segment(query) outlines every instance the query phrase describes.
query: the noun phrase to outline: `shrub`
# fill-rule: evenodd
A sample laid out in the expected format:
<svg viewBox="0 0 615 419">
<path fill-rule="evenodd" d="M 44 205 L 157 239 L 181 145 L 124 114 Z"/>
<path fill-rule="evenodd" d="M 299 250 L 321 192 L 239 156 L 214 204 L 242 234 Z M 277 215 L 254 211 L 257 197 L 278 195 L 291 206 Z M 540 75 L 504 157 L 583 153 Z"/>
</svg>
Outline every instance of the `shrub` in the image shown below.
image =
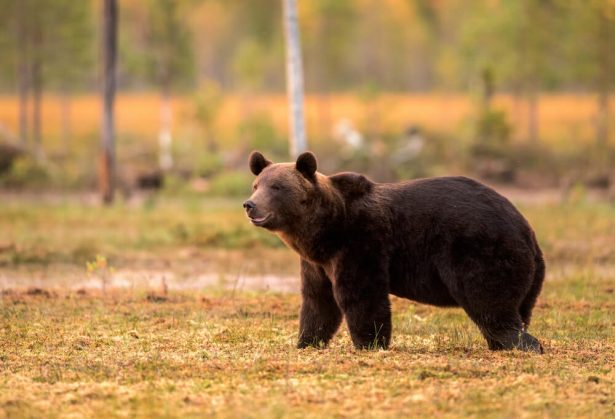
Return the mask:
<svg viewBox="0 0 615 419">
<path fill-rule="evenodd" d="M 201 155 L 198 161 L 197 166 L 197 171 L 198 175 L 205 178 L 209 178 L 219 172 L 223 167 L 224 163 L 220 155 L 211 153 L 206 153 Z"/>
<path fill-rule="evenodd" d="M 500 158 L 506 155 L 511 133 L 511 128 L 508 122 L 506 112 L 497 110 L 486 110 L 481 113 L 476 122 L 475 143 L 471 153 L 478 158 Z"/>
<path fill-rule="evenodd" d="M 8 171 L 0 177 L 0 184 L 10 187 L 17 187 L 32 186 L 36 187 L 45 186 L 49 184 L 51 177 L 49 170 L 45 165 L 37 161 L 32 156 L 24 155 L 13 161 L 13 163 Z"/>
<path fill-rule="evenodd" d="M 246 171 L 231 171 L 229 172 L 223 172 L 213 178 L 209 188 L 209 192 L 211 195 L 224 196 L 247 196 L 250 192 L 250 187 L 252 180 L 252 176 Z"/>
<path fill-rule="evenodd" d="M 283 161 L 288 155 L 288 144 L 278 133 L 270 117 L 264 114 L 256 114 L 251 116 L 242 122 L 239 127 L 239 132 L 240 138 L 245 138 L 250 150 L 262 150 L 267 156 L 267 157 L 276 161 Z"/>
</svg>

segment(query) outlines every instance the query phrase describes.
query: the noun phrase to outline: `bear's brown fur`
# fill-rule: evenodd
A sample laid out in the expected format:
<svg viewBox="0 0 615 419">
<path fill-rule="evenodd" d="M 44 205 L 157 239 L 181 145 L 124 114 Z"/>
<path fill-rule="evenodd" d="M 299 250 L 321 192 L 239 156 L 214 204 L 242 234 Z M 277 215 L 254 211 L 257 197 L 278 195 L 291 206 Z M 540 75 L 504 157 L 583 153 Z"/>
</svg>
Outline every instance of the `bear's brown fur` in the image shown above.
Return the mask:
<svg viewBox="0 0 615 419">
<path fill-rule="evenodd" d="M 432 305 L 449 307 L 460 306 L 478 326 L 492 350 L 513 348 L 543 352 L 537 339 L 527 333 L 532 310 L 543 283 L 545 268 L 541 251 L 529 224 L 508 200 L 486 186 L 465 177 L 444 177 L 385 184 L 376 183 L 359 174 L 347 173 L 326 176 L 318 172 L 316 158 L 311 152 L 302 153 L 295 163 L 272 164 L 260 152 L 252 152 L 249 161 L 251 170 L 256 176 L 251 197 L 243 204 L 253 225 L 273 231 L 301 256 L 302 301 L 298 347 L 326 345 L 345 317 L 354 344 L 357 348 L 388 347 L 391 334 L 391 315 L 389 294 Z"/>
</svg>

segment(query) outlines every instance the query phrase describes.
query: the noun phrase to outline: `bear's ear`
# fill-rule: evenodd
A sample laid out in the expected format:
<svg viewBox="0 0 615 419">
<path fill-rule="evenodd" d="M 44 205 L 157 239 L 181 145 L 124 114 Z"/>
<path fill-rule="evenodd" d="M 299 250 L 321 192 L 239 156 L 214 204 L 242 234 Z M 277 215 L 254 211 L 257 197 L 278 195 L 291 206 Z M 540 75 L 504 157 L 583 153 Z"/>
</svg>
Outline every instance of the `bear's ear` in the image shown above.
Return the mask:
<svg viewBox="0 0 615 419">
<path fill-rule="evenodd" d="M 266 159 L 263 154 L 257 151 L 253 151 L 249 157 L 249 164 L 251 172 L 256 176 L 257 176 L 261 173 L 263 169 L 273 163 Z"/>
<path fill-rule="evenodd" d="M 315 180 L 315 173 L 317 169 L 317 162 L 316 158 L 314 154 L 308 151 L 306 151 L 298 156 L 296 163 L 296 168 L 303 176 L 312 181 Z"/>
</svg>

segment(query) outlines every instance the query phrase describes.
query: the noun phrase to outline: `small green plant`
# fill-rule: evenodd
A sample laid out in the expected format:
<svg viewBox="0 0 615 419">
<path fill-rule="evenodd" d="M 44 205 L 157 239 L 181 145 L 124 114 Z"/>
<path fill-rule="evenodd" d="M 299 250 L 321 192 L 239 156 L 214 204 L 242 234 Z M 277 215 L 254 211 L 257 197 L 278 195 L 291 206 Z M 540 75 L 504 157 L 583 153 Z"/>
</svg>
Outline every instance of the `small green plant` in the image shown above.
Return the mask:
<svg viewBox="0 0 615 419">
<path fill-rule="evenodd" d="M 476 157 L 503 157 L 506 153 L 507 147 L 509 143 L 511 132 L 511 128 L 507 118 L 506 112 L 498 110 L 484 110 L 479 116 L 476 121 L 475 132 L 475 145 L 473 150 Z"/>
<path fill-rule="evenodd" d="M 88 274 L 99 279 L 101 283 L 101 287 L 103 295 L 106 295 L 106 292 L 109 280 L 111 276 L 115 271 L 115 269 L 109 265 L 108 261 L 106 257 L 101 255 L 97 255 L 95 259 L 91 261 L 86 262 L 86 267 Z"/>
</svg>

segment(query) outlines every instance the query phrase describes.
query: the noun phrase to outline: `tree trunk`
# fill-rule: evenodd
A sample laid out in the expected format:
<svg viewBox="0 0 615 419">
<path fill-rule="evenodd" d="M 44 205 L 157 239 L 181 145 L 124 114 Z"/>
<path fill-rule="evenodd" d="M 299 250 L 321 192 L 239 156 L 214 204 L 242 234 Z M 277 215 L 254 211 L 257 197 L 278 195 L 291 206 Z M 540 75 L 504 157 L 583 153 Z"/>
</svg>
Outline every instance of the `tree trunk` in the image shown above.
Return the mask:
<svg viewBox="0 0 615 419">
<path fill-rule="evenodd" d="M 18 1 L 17 42 L 17 48 L 18 62 L 17 66 L 19 82 L 18 84 L 19 96 L 19 136 L 22 147 L 27 148 L 29 135 L 28 122 L 28 99 L 30 87 L 30 83 L 28 59 L 28 45 L 26 19 L 25 0 Z"/>
<path fill-rule="evenodd" d="M 290 154 L 294 158 L 307 149 L 307 144 L 305 132 L 304 110 L 303 107 L 304 103 L 303 76 L 300 37 L 296 4 L 296 0 L 284 0 L 284 18 L 286 50 L 287 90 L 289 105 L 290 147 Z"/>
<path fill-rule="evenodd" d="M 603 146 L 607 144 L 609 135 L 609 107 L 610 79 L 612 72 L 610 58 L 611 51 L 610 48 L 610 30 L 609 26 L 610 22 L 604 11 L 599 11 L 599 27 L 598 42 L 599 64 L 600 68 L 597 86 L 598 90 L 598 96 L 596 130 L 596 141 L 599 146 Z"/>
<path fill-rule="evenodd" d="M 494 82 L 493 71 L 490 67 L 486 66 L 481 70 L 481 102 L 480 106 L 483 113 L 489 112 L 491 110 L 493 95 L 494 97 Z"/>
<path fill-rule="evenodd" d="M 172 150 L 172 114 L 171 99 L 169 83 L 167 81 L 162 90 L 160 109 L 160 121 L 159 144 L 159 166 L 162 171 L 167 171 L 171 169 L 173 165 Z"/>
<path fill-rule="evenodd" d="M 117 0 L 104 0 L 103 13 L 103 26 L 102 43 L 103 53 L 102 98 L 103 102 L 102 111 L 101 142 L 100 173 L 100 190 L 103 202 L 107 204 L 113 203 L 115 184 L 115 159 L 114 128 L 114 105 L 116 81 L 117 32 L 117 23 L 118 15 Z"/>
</svg>

